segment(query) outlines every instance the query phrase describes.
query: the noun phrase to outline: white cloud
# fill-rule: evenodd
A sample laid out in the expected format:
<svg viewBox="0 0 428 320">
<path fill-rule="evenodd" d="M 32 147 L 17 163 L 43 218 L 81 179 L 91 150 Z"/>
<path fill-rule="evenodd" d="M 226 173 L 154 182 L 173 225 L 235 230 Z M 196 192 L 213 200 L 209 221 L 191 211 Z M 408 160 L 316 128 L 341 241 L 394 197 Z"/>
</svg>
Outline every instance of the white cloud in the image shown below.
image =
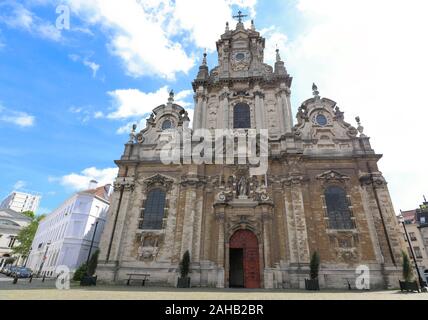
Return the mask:
<svg viewBox="0 0 428 320">
<path fill-rule="evenodd" d="M 380 169 L 389 181 L 389 187 L 396 210 L 414 208 L 421 202 L 422 193 L 427 193 L 426 184 L 428 173 L 425 169 L 427 154 L 425 143 L 428 109 L 425 105 L 426 95 L 426 76 L 428 72 L 428 44 L 425 40 L 428 21 L 425 17 L 428 7 L 428 2 L 423 0 L 398 1 L 384 0 L 373 1 L 365 0 L 299 0 L 298 6 L 306 25 L 300 36 L 287 44 L 287 52 L 283 54 L 289 71 L 294 76 L 293 89 L 294 99 L 300 103 L 311 95 L 311 83 L 316 82 L 322 95 L 337 101 L 349 122 L 353 122 L 354 116 L 361 116 L 366 134 L 372 137 L 372 145 L 378 153 L 383 153 L 385 158 L 380 161 Z"/>
<path fill-rule="evenodd" d="M 127 0 L 118 1 L 112 0 L 67 0 L 75 13 L 89 25 L 100 25 L 110 39 L 109 46 L 113 54 L 117 55 L 123 62 L 128 74 L 135 77 L 146 75 L 155 75 L 171 80 L 175 79 L 176 73 L 187 73 L 195 64 L 193 53 L 186 52 L 185 45 L 194 44 L 198 48 L 207 48 L 211 51 L 215 49 L 215 43 L 219 36 L 224 30 L 226 20 L 232 22 L 232 5 L 239 5 L 243 10 L 248 9 L 254 18 L 256 0 L 178 0 L 174 1 L 168 0 L 147 0 L 143 1 Z"/>
<path fill-rule="evenodd" d="M 139 3 L 138 1 L 132 0 L 113 1 L 99 0 L 88 1 L 84 0 L 68 1 L 73 10 L 83 19 L 92 24 L 101 25 L 110 38 L 110 45 L 111 51 L 122 59 L 129 75 L 137 77 L 144 75 L 159 75 L 164 78 L 173 79 L 177 71 L 187 73 L 194 64 L 193 59 L 187 55 L 182 46 L 177 42 L 172 41 L 164 28 L 165 17 L 171 12 L 169 2 L 165 0 L 158 3 L 153 1 Z"/>
<path fill-rule="evenodd" d="M 95 62 L 90 60 L 91 59 L 87 57 L 83 58 L 80 56 L 76 54 L 69 54 L 68 58 L 69 57 L 73 62 L 82 62 L 82 64 L 90 69 L 91 69 L 93 78 L 95 78 L 100 67 L 100 65 Z"/>
<path fill-rule="evenodd" d="M 285 61 L 285 54 L 287 47 L 288 37 L 283 33 L 278 30 L 275 26 L 271 26 L 271 27 L 260 30 L 261 35 L 266 38 L 266 45 L 264 53 L 264 59 L 266 63 L 270 64 L 274 64 L 276 60 L 276 49 L 279 49 L 282 60 Z"/>
<path fill-rule="evenodd" d="M 256 0 L 228 0 L 224 1 L 220 0 L 176 0 L 173 12 L 173 20 L 170 26 L 171 31 L 180 32 L 184 30 L 188 32 L 190 39 L 198 48 L 205 48 L 213 52 L 216 48 L 216 42 L 225 29 L 225 23 L 229 21 L 231 28 L 234 27 L 232 5 L 237 5 L 244 11 L 249 10 L 249 16 L 254 17 L 256 13 L 255 10 Z"/>
<path fill-rule="evenodd" d="M 12 28 L 24 30 L 31 33 L 36 36 L 50 40 L 54 41 L 58 41 L 62 40 L 61 31 L 55 27 L 55 25 L 42 19 L 26 8 L 21 4 L 14 2 L 10 1 L 6 1 L 0 4 L 0 12 L 3 12 L 0 15 L 0 22 L 4 22 L 8 26 Z"/>
<path fill-rule="evenodd" d="M 83 64 L 92 70 L 92 76 L 95 78 L 98 71 L 100 67 L 100 65 L 92 61 L 85 59 L 83 62 Z"/>
<path fill-rule="evenodd" d="M 95 167 L 85 168 L 81 173 L 73 173 L 57 178 L 53 177 L 49 177 L 49 182 L 59 182 L 63 186 L 72 190 L 84 190 L 88 188 L 90 181 L 94 179 L 98 182 L 98 187 L 107 184 L 112 184 L 117 176 L 118 170 L 117 168 L 98 169 Z"/>
<path fill-rule="evenodd" d="M 93 113 L 95 114 L 93 115 L 95 119 L 99 119 L 104 117 L 104 113 L 101 111 L 97 111 Z"/>
<path fill-rule="evenodd" d="M 143 92 L 137 89 L 128 89 L 112 91 L 108 93 L 113 99 L 113 105 L 116 110 L 108 115 L 108 118 L 115 119 L 125 119 L 133 117 L 143 116 L 151 113 L 153 109 L 162 104 L 166 103 L 169 95 L 168 87 L 165 86 L 154 92 Z M 187 107 L 191 104 L 184 100 L 192 94 L 192 90 L 186 90 L 177 93 L 175 96 L 175 102 L 183 107 Z"/>
<path fill-rule="evenodd" d="M 14 184 L 13 189 L 15 190 L 19 190 L 25 187 L 27 184 L 26 182 L 22 180 L 19 180 Z"/>
<path fill-rule="evenodd" d="M 0 122 L 4 122 L 17 125 L 21 127 L 30 127 L 34 125 L 35 121 L 35 117 L 24 112 L 14 111 L 7 109 L 4 107 L 0 105 Z"/>
</svg>

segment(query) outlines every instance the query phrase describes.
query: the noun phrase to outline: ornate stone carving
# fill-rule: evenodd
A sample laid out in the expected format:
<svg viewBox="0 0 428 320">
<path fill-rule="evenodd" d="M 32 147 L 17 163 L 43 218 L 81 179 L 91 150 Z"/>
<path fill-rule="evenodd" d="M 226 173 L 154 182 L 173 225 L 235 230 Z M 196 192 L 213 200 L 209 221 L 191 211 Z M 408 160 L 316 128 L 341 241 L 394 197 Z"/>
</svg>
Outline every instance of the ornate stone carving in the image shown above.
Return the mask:
<svg viewBox="0 0 428 320">
<path fill-rule="evenodd" d="M 248 188 L 249 186 L 247 178 L 245 176 L 241 176 L 241 177 L 237 185 L 237 195 L 240 196 L 248 196 Z"/>
<path fill-rule="evenodd" d="M 333 181 L 342 183 L 350 179 L 350 177 L 333 170 L 330 170 L 318 175 L 317 175 L 316 179 L 321 180 L 325 182 L 331 182 Z"/>
<path fill-rule="evenodd" d="M 163 242 L 163 234 L 158 234 L 148 232 L 150 233 L 145 233 L 140 236 L 140 244 L 137 250 L 138 257 L 140 260 L 149 261 L 153 261 L 156 257 L 159 251 L 160 244 Z"/>
<path fill-rule="evenodd" d="M 359 178 L 361 185 L 368 185 L 372 184 L 376 187 L 382 187 L 387 185 L 387 183 L 381 172 L 375 172 L 371 174 L 369 173 L 361 173 L 359 177 Z"/>
<path fill-rule="evenodd" d="M 122 189 L 122 187 L 124 191 L 133 191 L 135 187 L 135 183 L 134 178 L 130 177 L 117 177 L 116 180 L 113 185 L 114 189 L 114 191 L 118 191 Z"/>
<path fill-rule="evenodd" d="M 207 180 L 203 177 L 199 176 L 182 176 L 180 184 L 184 187 L 201 187 L 207 184 Z"/>
<path fill-rule="evenodd" d="M 150 177 L 144 180 L 143 182 L 147 189 L 148 189 L 159 186 L 159 187 L 163 187 L 167 190 L 169 190 L 174 182 L 174 180 L 160 174 L 156 174 L 156 175 Z"/>
<path fill-rule="evenodd" d="M 301 175 L 293 175 L 295 174 L 291 175 L 287 178 L 283 179 L 282 184 L 283 182 L 283 186 L 285 186 L 289 187 L 295 185 L 300 185 L 305 181 L 307 180 L 305 176 Z"/>
</svg>

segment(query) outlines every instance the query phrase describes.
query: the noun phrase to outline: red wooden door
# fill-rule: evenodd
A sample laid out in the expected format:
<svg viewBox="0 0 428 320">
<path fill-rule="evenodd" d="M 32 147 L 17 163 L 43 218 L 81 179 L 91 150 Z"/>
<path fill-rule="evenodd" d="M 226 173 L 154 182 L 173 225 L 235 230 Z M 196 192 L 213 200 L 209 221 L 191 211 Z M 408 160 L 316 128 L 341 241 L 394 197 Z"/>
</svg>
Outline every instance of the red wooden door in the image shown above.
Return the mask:
<svg viewBox="0 0 428 320">
<path fill-rule="evenodd" d="M 248 230 L 239 230 L 234 233 L 230 240 L 229 248 L 243 249 L 243 260 L 244 278 L 244 282 L 245 288 L 260 288 L 260 274 L 259 255 L 258 242 L 257 238 L 254 233 Z"/>
</svg>

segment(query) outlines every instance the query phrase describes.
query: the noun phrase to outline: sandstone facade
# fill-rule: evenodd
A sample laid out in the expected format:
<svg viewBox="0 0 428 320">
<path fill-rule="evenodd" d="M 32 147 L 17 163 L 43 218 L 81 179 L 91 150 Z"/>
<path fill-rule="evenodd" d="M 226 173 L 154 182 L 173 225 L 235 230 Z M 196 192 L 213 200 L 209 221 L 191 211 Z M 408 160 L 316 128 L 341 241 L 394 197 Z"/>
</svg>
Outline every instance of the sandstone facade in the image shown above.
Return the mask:
<svg viewBox="0 0 428 320">
<path fill-rule="evenodd" d="M 161 148 L 171 140 L 171 130 L 186 130 L 189 120 L 186 111 L 174 102 L 172 93 L 167 104 L 155 108 L 146 128 L 137 134 L 132 132 L 121 159 L 116 161 L 119 168 L 107 223 L 101 241 L 100 261 L 97 273 L 100 279 L 109 282 L 123 282 L 129 273 L 150 273 L 150 284 L 175 286 L 178 278 L 178 264 L 185 251 L 189 250 L 191 258 L 191 282 L 193 286 L 228 288 L 241 271 L 245 279 L 251 277 L 261 288 L 303 288 L 308 274 L 311 254 L 316 250 L 321 256 L 320 285 L 325 288 L 347 288 L 347 280 L 353 284 L 357 275 L 356 268 L 361 265 L 369 266 L 371 288 L 396 286 L 400 272 L 402 241 L 386 182 L 376 164 L 381 157 L 373 151 L 361 125 L 356 128 L 345 122 L 343 113 L 334 101 L 320 97 L 318 89 L 313 86 L 313 97 L 302 103 L 297 115 L 297 124 L 293 126 L 290 98 L 292 81 L 278 52 L 274 68 L 264 63 L 264 40 L 253 26 L 247 30 L 239 21 L 235 30 L 226 30 L 217 43 L 219 65 L 209 71 L 205 58 L 193 83 L 195 95 L 195 110 L 192 129 L 236 129 L 238 115 L 245 124 L 245 117 L 235 111 L 239 105 L 248 107 L 248 128 L 268 130 L 268 169 L 266 174 L 251 175 L 249 164 L 197 164 L 185 161 L 186 154 L 182 147 L 176 148 L 181 154 L 181 163 L 165 165 L 160 160 Z M 335 187 L 346 192 L 346 207 L 352 227 L 333 228 L 330 209 L 325 198 L 328 187 Z M 166 198 L 161 228 L 144 229 L 145 207 L 148 193 L 154 189 L 164 190 Z M 235 256 L 236 244 L 231 245 L 231 238 L 242 230 L 250 231 L 257 239 L 257 250 L 247 257 L 244 249 L 244 269 L 238 272 L 232 266 L 239 257 Z"/>
</svg>

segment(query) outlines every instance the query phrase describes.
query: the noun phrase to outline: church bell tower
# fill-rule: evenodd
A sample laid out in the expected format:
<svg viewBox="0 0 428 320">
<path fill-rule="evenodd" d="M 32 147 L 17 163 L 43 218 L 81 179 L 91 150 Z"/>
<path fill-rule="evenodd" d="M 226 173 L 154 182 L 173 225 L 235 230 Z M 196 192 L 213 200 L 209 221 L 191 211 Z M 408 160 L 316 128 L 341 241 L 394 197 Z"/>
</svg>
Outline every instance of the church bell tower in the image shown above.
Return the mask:
<svg viewBox="0 0 428 320">
<path fill-rule="evenodd" d="M 193 129 L 269 129 L 269 139 L 277 139 L 287 134 L 291 134 L 293 125 L 290 100 L 290 90 L 292 78 L 287 72 L 278 50 L 274 67 L 264 63 L 265 40 L 256 29 L 253 20 L 249 29 L 245 28 L 242 20 L 245 16 L 240 11 L 236 17 L 238 21 L 234 30 L 230 29 L 227 22 L 225 32 L 217 42 L 218 65 L 209 71 L 205 54 L 197 76 L 193 83 L 193 87 L 195 94 L 195 109 Z"/>
</svg>

